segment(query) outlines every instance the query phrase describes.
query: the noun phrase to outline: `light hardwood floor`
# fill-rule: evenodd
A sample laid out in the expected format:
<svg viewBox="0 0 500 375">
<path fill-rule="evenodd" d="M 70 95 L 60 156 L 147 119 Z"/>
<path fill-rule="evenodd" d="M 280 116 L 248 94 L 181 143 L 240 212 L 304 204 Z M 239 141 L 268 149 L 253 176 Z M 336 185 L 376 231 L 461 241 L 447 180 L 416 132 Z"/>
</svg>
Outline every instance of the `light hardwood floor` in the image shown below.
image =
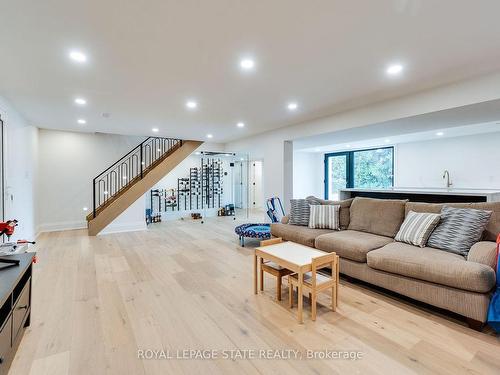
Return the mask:
<svg viewBox="0 0 500 375">
<path fill-rule="evenodd" d="M 318 306 L 317 322 L 309 319 L 309 305 L 305 301 L 305 325 L 297 324 L 295 313 L 288 310 L 286 297 L 279 303 L 275 301 L 274 281 L 266 275 L 267 286 L 263 295 L 253 295 L 251 247 L 241 248 L 232 228 L 238 223 L 228 218 L 213 218 L 205 222 L 179 221 L 151 225 L 149 231 L 90 237 L 83 230 L 42 234 L 38 242 L 38 262 L 34 270 L 33 302 L 31 327 L 27 330 L 9 374 L 204 374 L 208 373 L 341 374 L 460 374 L 500 374 L 500 341 L 491 332 L 479 333 L 450 318 L 363 286 L 341 281 L 337 312 L 329 310 L 330 298 L 326 293 L 318 298 L 326 306 Z M 222 350 L 237 349 L 277 349 L 359 351 L 363 353 L 360 360 L 200 360 L 141 360 L 137 358 L 137 349 L 171 350 L 194 349 Z M 282 289 L 284 298 L 288 290 L 286 286 Z"/>
</svg>

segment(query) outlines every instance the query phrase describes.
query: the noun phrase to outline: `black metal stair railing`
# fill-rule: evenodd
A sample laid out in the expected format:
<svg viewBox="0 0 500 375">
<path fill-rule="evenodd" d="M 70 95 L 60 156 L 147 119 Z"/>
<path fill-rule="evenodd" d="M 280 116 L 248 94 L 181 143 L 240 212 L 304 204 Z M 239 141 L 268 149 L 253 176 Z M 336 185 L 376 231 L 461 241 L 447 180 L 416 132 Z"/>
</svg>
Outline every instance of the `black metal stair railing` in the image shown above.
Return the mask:
<svg viewBox="0 0 500 375">
<path fill-rule="evenodd" d="M 143 178 L 147 170 L 154 164 L 171 152 L 182 145 L 182 140 L 178 139 L 158 137 L 149 137 L 93 179 L 93 217 L 95 218 L 98 210 L 121 191 L 136 181 Z"/>
</svg>

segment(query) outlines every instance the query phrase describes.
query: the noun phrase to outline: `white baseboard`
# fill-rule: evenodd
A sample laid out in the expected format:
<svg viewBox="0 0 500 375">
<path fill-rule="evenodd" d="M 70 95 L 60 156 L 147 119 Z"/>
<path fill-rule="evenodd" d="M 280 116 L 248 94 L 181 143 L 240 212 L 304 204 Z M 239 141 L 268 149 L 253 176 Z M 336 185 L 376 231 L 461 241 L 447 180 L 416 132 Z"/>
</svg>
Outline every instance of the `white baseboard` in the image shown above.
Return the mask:
<svg viewBox="0 0 500 375">
<path fill-rule="evenodd" d="M 71 221 L 69 222 L 59 222 L 40 224 L 37 229 L 37 236 L 41 233 L 46 232 L 63 231 L 68 230 L 83 229 L 87 228 L 87 221 Z"/>
<path fill-rule="evenodd" d="M 100 232 L 99 235 L 111 234 L 118 233 L 136 231 L 140 231 L 147 230 L 147 226 L 144 220 L 143 221 L 137 222 L 124 223 L 116 224 L 111 224 L 109 225 Z"/>
</svg>

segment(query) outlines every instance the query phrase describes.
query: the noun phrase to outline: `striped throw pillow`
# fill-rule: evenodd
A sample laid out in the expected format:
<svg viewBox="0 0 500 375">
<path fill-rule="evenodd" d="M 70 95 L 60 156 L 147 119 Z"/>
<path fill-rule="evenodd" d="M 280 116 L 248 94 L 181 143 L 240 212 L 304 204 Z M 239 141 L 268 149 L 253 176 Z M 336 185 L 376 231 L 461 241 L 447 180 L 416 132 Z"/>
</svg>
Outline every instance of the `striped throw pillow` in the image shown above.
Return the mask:
<svg viewBox="0 0 500 375">
<path fill-rule="evenodd" d="M 328 229 L 339 230 L 339 215 L 340 205 L 310 205 L 309 228 Z"/>
<path fill-rule="evenodd" d="M 431 235 L 428 242 L 428 246 L 450 252 L 462 255 L 467 256 L 470 249 L 476 242 L 480 241 L 483 233 L 492 215 L 492 211 L 464 208 L 456 208 L 444 206 L 441 211 L 441 222 Z"/>
<path fill-rule="evenodd" d="M 395 237 L 396 241 L 410 244 L 424 248 L 431 234 L 440 221 L 440 214 L 424 213 L 418 213 L 410 210 Z"/>
<path fill-rule="evenodd" d="M 295 225 L 306 226 L 308 225 L 310 212 L 309 203 L 304 199 L 291 199 L 290 201 L 291 205 L 290 214 L 289 224 Z"/>
</svg>

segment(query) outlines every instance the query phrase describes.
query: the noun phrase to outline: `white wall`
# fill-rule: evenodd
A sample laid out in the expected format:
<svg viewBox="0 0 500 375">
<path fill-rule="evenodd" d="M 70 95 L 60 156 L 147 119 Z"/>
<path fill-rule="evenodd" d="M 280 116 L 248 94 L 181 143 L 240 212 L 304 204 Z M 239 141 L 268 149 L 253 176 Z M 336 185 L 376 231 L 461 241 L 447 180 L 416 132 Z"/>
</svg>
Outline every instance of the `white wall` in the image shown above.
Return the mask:
<svg viewBox="0 0 500 375">
<path fill-rule="evenodd" d="M 289 176 L 285 176 L 284 141 L 340 130 L 370 125 L 376 123 L 438 111 L 491 100 L 496 100 L 500 98 L 500 73 L 496 73 L 440 87 L 415 94 L 339 113 L 323 118 L 300 123 L 226 144 L 226 149 L 238 152 L 248 152 L 251 159 L 264 159 L 264 193 L 265 197 L 277 195 L 284 198 L 285 191 L 287 187 L 285 181 L 289 181 Z"/>
<path fill-rule="evenodd" d="M 324 198 L 324 186 L 323 182 L 324 176 L 324 155 L 321 153 L 314 153 L 295 151 L 293 158 L 293 198 L 304 198 L 311 195 L 321 198 Z"/>
<path fill-rule="evenodd" d="M 395 149 L 395 185 L 399 187 L 446 187 L 442 176 L 445 169 L 449 170 L 454 188 L 477 188 L 500 189 L 500 132 L 478 135 L 398 144 Z"/>
<path fill-rule="evenodd" d="M 142 141 L 142 137 L 123 136 L 97 133 L 84 133 L 39 129 L 39 165 L 40 175 L 38 187 L 39 194 L 38 205 L 39 231 L 49 231 L 82 228 L 86 227 L 85 217 L 92 208 L 92 179 Z M 138 217 L 131 219 L 132 213 L 123 213 L 124 217 L 130 219 L 130 223 L 139 222 Z M 126 226 L 123 220 L 119 220 L 117 225 Z M 137 206 L 130 209 L 137 215 Z M 83 212 L 83 207 L 88 207 L 88 212 Z M 142 211 L 142 219 L 145 211 Z"/>
<path fill-rule="evenodd" d="M 37 163 L 38 139 L 38 129 L 28 124 L 5 99 L 0 98 L 0 114 L 5 126 L 4 154 L 5 160 L 5 219 L 16 219 L 20 222 L 11 240 L 22 239 L 34 239 L 36 235 L 36 210 L 35 203 L 36 199 Z"/>
</svg>

